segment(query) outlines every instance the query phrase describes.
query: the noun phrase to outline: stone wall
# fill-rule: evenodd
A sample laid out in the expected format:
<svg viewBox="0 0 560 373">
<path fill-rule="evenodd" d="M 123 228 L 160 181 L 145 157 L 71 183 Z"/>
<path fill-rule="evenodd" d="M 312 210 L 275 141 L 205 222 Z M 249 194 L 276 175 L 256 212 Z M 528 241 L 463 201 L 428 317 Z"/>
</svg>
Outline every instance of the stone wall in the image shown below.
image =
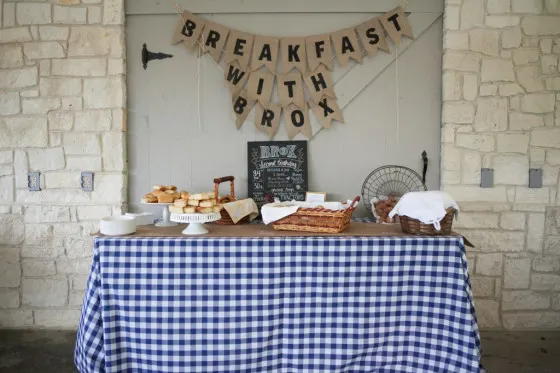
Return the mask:
<svg viewBox="0 0 560 373">
<path fill-rule="evenodd" d="M 560 143 L 560 0 L 446 0 L 444 20 L 442 163 L 442 187 L 459 201 L 462 211 L 458 224 L 462 231 L 478 247 L 468 251 L 477 311 L 481 328 L 534 329 L 560 328 L 560 211 L 557 206 L 560 201 L 559 185 Z M 528 168 L 543 168 L 543 188 L 528 189 Z M 494 187 L 489 189 L 479 188 L 481 167 L 494 168 Z"/>
<path fill-rule="evenodd" d="M 125 96 L 124 70 L 125 66 L 123 0 L 76 0 L 26 1 L 0 0 L 0 327 L 63 328 L 76 327 L 92 254 L 92 241 L 89 234 L 96 229 L 96 221 L 101 217 L 120 212 L 125 200 L 124 114 Z M 79 179 L 81 171 L 95 171 L 95 192 L 81 192 Z M 27 191 L 27 171 L 41 171 L 41 192 Z"/>
</svg>

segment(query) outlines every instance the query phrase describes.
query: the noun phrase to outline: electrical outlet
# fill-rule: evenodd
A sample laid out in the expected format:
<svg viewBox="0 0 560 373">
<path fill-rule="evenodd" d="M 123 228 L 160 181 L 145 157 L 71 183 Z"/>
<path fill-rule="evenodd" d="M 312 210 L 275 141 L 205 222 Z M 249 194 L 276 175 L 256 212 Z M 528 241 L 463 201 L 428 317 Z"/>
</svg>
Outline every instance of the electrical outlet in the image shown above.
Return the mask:
<svg viewBox="0 0 560 373">
<path fill-rule="evenodd" d="M 39 191 L 41 190 L 40 183 L 40 172 L 29 172 L 28 175 L 28 190 L 31 191 Z"/>
<path fill-rule="evenodd" d="M 543 170 L 540 168 L 529 169 L 529 188 L 542 188 L 543 180 Z"/>
<path fill-rule="evenodd" d="M 82 172 L 81 175 L 81 188 L 83 191 L 92 192 L 94 189 L 93 172 Z"/>
<path fill-rule="evenodd" d="M 480 187 L 483 188 L 492 188 L 494 185 L 494 169 L 488 168 L 482 168 L 481 171 L 481 178 Z"/>
</svg>

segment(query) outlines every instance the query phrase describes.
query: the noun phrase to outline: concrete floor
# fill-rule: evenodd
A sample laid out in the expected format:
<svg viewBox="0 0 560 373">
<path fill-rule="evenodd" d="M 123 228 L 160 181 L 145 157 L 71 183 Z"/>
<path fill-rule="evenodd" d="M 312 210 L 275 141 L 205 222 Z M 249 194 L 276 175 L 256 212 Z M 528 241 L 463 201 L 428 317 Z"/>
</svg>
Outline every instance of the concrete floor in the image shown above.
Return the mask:
<svg viewBox="0 0 560 373">
<path fill-rule="evenodd" d="M 560 372 L 560 332 L 519 332 L 515 333 L 499 332 L 482 332 L 483 361 L 489 373 L 555 373 Z M 75 332 L 41 331 L 0 331 L 0 373 L 45 373 L 54 372 L 59 373 L 76 372 L 73 362 L 73 352 L 75 336 Z"/>
</svg>

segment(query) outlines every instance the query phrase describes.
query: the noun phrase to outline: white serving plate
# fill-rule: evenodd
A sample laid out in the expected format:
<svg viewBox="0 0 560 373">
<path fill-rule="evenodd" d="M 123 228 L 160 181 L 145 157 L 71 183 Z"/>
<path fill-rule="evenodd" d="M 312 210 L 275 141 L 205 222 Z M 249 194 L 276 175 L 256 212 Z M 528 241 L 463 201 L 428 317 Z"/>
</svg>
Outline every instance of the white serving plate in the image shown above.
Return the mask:
<svg viewBox="0 0 560 373">
<path fill-rule="evenodd" d="M 131 234 L 136 232 L 136 220 L 134 217 L 126 216 L 114 216 L 110 217 L 107 217 L 100 219 L 100 233 L 104 235 L 111 236 L 119 236 Z"/>
<path fill-rule="evenodd" d="M 136 225 L 138 226 L 145 225 L 149 225 L 153 224 L 153 214 L 148 212 L 144 212 L 140 213 L 126 213 L 125 216 L 135 217 L 136 221 Z"/>
</svg>

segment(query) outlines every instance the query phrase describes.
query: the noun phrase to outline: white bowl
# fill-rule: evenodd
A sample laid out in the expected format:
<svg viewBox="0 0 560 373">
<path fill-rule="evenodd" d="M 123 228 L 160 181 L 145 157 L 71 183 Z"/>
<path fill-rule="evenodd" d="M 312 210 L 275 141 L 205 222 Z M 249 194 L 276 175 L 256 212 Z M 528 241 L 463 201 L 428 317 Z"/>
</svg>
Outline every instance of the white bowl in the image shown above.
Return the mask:
<svg viewBox="0 0 560 373">
<path fill-rule="evenodd" d="M 153 224 L 153 214 L 148 212 L 145 212 L 141 213 L 126 213 L 125 216 L 135 217 L 136 221 L 136 225 L 138 226 L 145 225 L 149 225 Z"/>
<path fill-rule="evenodd" d="M 107 217 L 100 219 L 100 233 L 105 235 L 112 236 L 118 236 L 131 234 L 136 232 L 136 221 L 134 217 L 126 216 L 114 216 L 110 217 Z"/>
</svg>

